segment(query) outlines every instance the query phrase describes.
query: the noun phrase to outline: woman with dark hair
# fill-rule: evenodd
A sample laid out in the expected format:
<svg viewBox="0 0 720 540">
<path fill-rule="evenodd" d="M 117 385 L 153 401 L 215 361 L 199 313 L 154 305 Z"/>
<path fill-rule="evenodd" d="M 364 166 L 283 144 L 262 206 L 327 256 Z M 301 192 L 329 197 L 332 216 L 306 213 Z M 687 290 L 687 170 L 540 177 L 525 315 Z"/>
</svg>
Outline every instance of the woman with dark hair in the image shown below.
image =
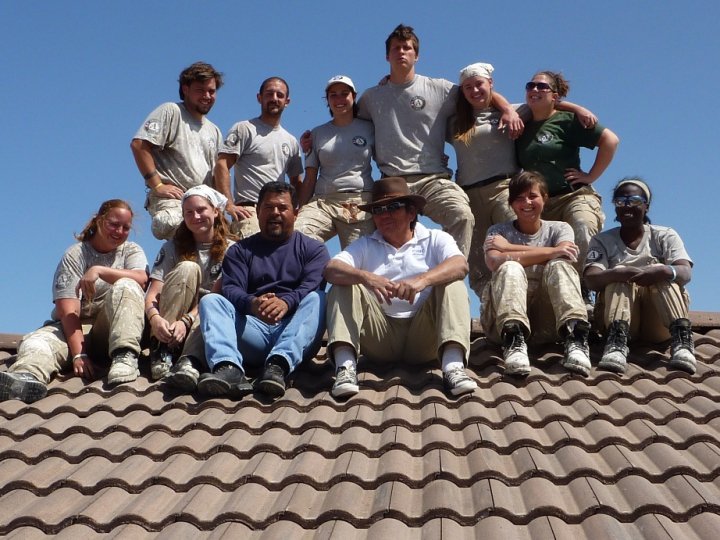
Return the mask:
<svg viewBox="0 0 720 540">
<path fill-rule="evenodd" d="M 549 186 L 549 198 L 544 210 L 543 219 L 566 221 L 572 227 L 579 250 L 576 269 L 582 272 L 590 238 L 602 229 L 604 221 L 600 197 L 591 185 L 602 175 L 612 160 L 620 139 L 611 131 L 598 123 L 591 129 L 585 128 L 575 114 L 557 109 L 569 90 L 569 84 L 562 74 L 548 71 L 540 71 L 526 85 L 526 102 L 532 113 L 532 121 L 528 122 L 523 133 L 516 142 L 517 155 L 520 166 L 525 170 L 537 171 L 543 175 Z M 580 147 L 598 148 L 592 167 L 585 173 L 580 167 Z"/>
<path fill-rule="evenodd" d="M 647 215 L 652 198 L 650 189 L 645 181 L 635 176 L 619 181 L 613 191 L 613 201 L 620 226 L 598 234 L 591 240 L 584 274 L 585 281 L 590 288 L 600 293 L 595 315 L 608 332 L 606 344 L 599 368 L 622 373 L 627 369 L 628 341 L 632 337 L 655 343 L 672 338 L 670 366 L 693 374 L 696 369 L 691 325 L 688 319 L 689 297 L 684 287 L 690 281 L 693 264 L 678 234 L 671 228 L 651 225 Z"/>
<path fill-rule="evenodd" d="M 188 189 L 183 195 L 182 204 L 183 221 L 178 228 L 173 239 L 168 241 L 161 247 L 150 275 L 150 283 L 145 300 L 146 315 L 151 327 L 151 377 L 156 380 L 166 377 L 167 383 L 191 392 L 195 387 L 199 376 L 200 363 L 204 357 L 203 344 L 197 323 L 199 298 L 210 292 L 219 292 L 222 262 L 226 251 L 234 242 L 230 237 L 228 223 L 224 215 L 224 209 L 227 202 L 226 197 L 205 184 Z"/>
<path fill-rule="evenodd" d="M 512 178 L 509 184 L 509 203 L 516 216 L 516 220 L 490 226 L 485 244 L 486 264 L 493 273 L 490 286 L 485 289 L 483 296 L 482 324 L 490 340 L 502 343 L 506 374 L 527 375 L 530 371 L 526 340 L 532 336 L 533 343 L 554 343 L 559 337 L 565 341 L 565 354 L 562 364 L 566 369 L 587 376 L 591 367 L 587 340 L 589 331 L 586 310 L 582 300 L 578 275 L 574 267 L 578 254 L 578 247 L 573 241 L 573 231 L 567 223 L 540 219 L 549 194 L 547 185 L 540 173 L 525 171 Z"/>
<path fill-rule="evenodd" d="M 311 130 L 312 148 L 306 157 L 305 177 L 298 194 L 300 209 L 295 226 L 297 230 L 324 243 L 338 234 L 342 249 L 361 236 L 372 233 L 375 229 L 371 215 L 357 207 L 369 202 L 373 181 L 371 174 L 371 159 L 374 153 L 374 130 L 371 122 L 357 118 L 356 90 L 353 81 L 347 76 L 339 75 L 331 78 L 326 84 L 325 95 L 332 120 Z"/>
<path fill-rule="evenodd" d="M 53 301 L 55 305 L 49 322 L 40 329 L 25 336 L 19 345 L 17 358 L 7 372 L 0 372 L 0 400 L 18 399 L 30 403 L 47 395 L 47 385 L 57 372 L 71 368 L 74 375 L 94 380 L 98 369 L 95 361 L 112 361 L 108 375 L 109 385 L 135 380 L 138 374 L 138 356 L 141 350 L 140 341 L 144 325 L 143 308 L 143 290 L 147 283 L 147 261 L 141 246 L 127 240 L 132 225 L 133 213 L 128 203 L 118 199 L 104 201 L 77 238 L 78 242 L 67 249 L 57 267 L 53 281 Z"/>
<path fill-rule="evenodd" d="M 462 69 L 459 76 L 460 91 L 457 95 L 456 112 L 450 127 L 450 138 L 456 153 L 458 167 L 456 177 L 457 184 L 466 191 L 475 220 L 468 262 L 470 267 L 469 284 L 479 297 L 490 278 L 490 272 L 485 265 L 483 245 L 488 229 L 491 225 L 514 219 L 515 215 L 508 205 L 508 182 L 519 170 L 514 143 L 507 128 L 501 123 L 503 112 L 493 105 L 494 85 L 492 75 L 495 67 L 487 63 L 474 63 Z M 576 114 L 584 126 L 593 126 L 597 120 L 591 112 L 580 106 L 564 101 L 557 104 L 560 109 Z M 519 111 L 525 117 L 529 111 L 526 106 L 519 106 Z"/>
</svg>

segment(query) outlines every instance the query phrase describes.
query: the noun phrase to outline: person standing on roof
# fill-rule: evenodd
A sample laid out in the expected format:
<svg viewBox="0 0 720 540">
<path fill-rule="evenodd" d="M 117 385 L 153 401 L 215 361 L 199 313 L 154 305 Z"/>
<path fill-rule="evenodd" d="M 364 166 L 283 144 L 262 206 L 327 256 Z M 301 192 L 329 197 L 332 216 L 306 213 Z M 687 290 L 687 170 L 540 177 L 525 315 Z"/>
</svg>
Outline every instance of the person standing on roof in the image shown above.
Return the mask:
<svg viewBox="0 0 720 540">
<path fill-rule="evenodd" d="M 258 232 L 259 228 L 256 210 L 260 190 L 266 183 L 278 181 L 284 182 L 286 175 L 296 190 L 301 186 L 302 163 L 298 140 L 280 125 L 283 112 L 290 103 L 290 91 L 287 82 L 279 77 L 271 77 L 262 82 L 256 98 L 261 107 L 261 115 L 257 118 L 238 122 L 232 126 L 220 147 L 214 171 L 214 187 L 228 198 L 227 213 L 232 217 L 231 230 L 241 238 L 246 238 Z M 234 168 L 234 185 L 231 190 L 230 168 Z"/>
<path fill-rule="evenodd" d="M 130 145 L 137 166 L 148 190 L 146 205 L 152 219 L 151 228 L 154 236 L 160 240 L 170 239 L 182 221 L 181 199 L 186 189 L 203 184 L 210 185 L 218 147 L 222 139 L 222 134 L 219 128 L 206 118 L 215 103 L 217 90 L 223 85 L 223 74 L 214 69 L 212 65 L 202 62 L 197 62 L 180 72 L 179 81 L 180 103 L 164 103 L 151 113 L 137 132 Z"/>
</svg>

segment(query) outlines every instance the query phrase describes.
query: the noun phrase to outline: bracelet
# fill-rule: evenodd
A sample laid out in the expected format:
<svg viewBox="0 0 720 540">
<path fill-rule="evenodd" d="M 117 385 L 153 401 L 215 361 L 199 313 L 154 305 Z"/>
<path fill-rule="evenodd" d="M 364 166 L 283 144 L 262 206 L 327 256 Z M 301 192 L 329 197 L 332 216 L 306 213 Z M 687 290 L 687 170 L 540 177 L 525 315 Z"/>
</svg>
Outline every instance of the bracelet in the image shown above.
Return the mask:
<svg viewBox="0 0 720 540">
<path fill-rule="evenodd" d="M 188 313 L 181 318 L 181 320 L 185 325 L 188 331 L 190 330 L 192 326 L 194 321 Z"/>
<path fill-rule="evenodd" d="M 157 170 L 153 170 L 153 171 L 147 173 L 143 175 L 143 177 L 146 181 L 158 174 Z"/>
<path fill-rule="evenodd" d="M 672 277 L 670 280 L 671 283 L 675 282 L 676 278 L 677 278 L 677 274 L 676 270 L 673 265 L 667 265 L 672 272 Z"/>
<path fill-rule="evenodd" d="M 87 359 L 88 357 L 88 355 L 84 353 L 80 353 L 73 356 L 72 360 L 73 362 L 78 359 L 83 359 L 83 358 Z"/>
<path fill-rule="evenodd" d="M 151 321 L 154 316 L 158 316 L 159 314 L 159 312 L 155 311 L 157 312 L 153 313 L 150 317 L 149 315 L 148 322 L 152 322 Z"/>
</svg>

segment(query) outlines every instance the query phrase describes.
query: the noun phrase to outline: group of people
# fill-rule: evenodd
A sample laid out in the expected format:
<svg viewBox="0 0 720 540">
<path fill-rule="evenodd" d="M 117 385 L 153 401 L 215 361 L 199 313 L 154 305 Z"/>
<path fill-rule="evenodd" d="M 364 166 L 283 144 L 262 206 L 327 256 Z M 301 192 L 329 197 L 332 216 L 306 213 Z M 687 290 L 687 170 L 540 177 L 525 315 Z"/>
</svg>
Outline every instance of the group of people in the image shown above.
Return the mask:
<svg viewBox="0 0 720 540">
<path fill-rule="evenodd" d="M 234 124 L 225 137 L 207 118 L 223 82 L 221 73 L 201 61 L 182 71 L 179 80 L 180 103 L 164 103 L 150 114 L 131 142 L 131 150 L 148 191 L 146 207 L 152 218 L 152 234 L 165 241 L 149 274 L 143 249 L 128 239 L 134 213 L 124 200 L 106 200 L 62 258 L 54 277 L 52 321 L 22 339 L 15 362 L 0 377 L 0 400 L 14 398 L 30 402 L 44 397 L 53 374 L 69 368 L 78 376 L 94 378 L 100 361 L 109 358 L 108 385 L 132 381 L 139 375 L 138 359 L 144 344 L 150 348 L 150 376 L 185 392 L 237 398 L 256 390 L 276 397 L 284 394 L 288 376 L 305 360 L 316 354 L 326 330 L 329 356 L 337 368 L 331 395 L 344 398 L 359 392 L 357 365 L 359 357 L 377 361 L 440 362 L 446 392 L 459 396 L 478 387 L 466 370 L 470 345 L 470 310 L 464 276 L 482 301 L 482 325 L 489 339 L 502 345 L 505 373 L 523 376 L 531 371 L 526 342 L 565 342 L 564 367 L 586 376 L 591 368 L 588 345 L 590 291 L 598 291 L 594 322 L 609 336 L 599 367 L 618 372 L 626 370 L 629 338 L 637 336 L 656 341 L 672 338 L 671 366 L 691 372 L 696 371 L 685 284 L 690 280 L 692 262 L 674 230 L 649 224 L 650 188 L 641 178 L 628 178 L 617 184 L 612 195 L 620 227 L 600 234 L 604 221 L 600 197 L 592 186 L 610 164 L 619 140 L 586 109 L 563 100 L 570 87 L 561 74 L 542 70 L 525 85 L 526 103 L 515 107 L 494 89 L 491 64 L 475 63 L 461 69 L 458 84 L 415 74 L 420 42 L 411 27 L 400 25 L 385 40 L 390 75 L 358 99 L 354 82 L 346 75 L 333 76 L 324 87 L 331 120 L 296 139 L 280 126 L 281 115 L 291 99 L 288 83 L 278 76 L 264 80 L 257 95 L 261 116 Z M 598 148 L 593 165 L 585 173 L 580 165 L 579 148 Z M 458 167 L 454 182 L 444 154 L 445 141 L 454 145 Z M 324 242 L 338 234 L 342 251 L 331 259 Z M 422 213 L 444 229 L 429 229 L 417 220 Z M 379 166 L 381 179 L 372 179 L 371 159 Z M 246 374 L 257 371 L 253 385 Z"/>
</svg>

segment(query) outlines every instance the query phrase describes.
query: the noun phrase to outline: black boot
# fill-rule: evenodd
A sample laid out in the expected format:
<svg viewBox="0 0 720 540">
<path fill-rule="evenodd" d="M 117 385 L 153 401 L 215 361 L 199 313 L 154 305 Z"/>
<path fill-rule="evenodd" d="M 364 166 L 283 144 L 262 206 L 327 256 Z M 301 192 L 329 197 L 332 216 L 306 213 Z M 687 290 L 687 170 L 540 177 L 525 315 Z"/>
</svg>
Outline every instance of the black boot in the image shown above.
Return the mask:
<svg viewBox="0 0 720 540">
<path fill-rule="evenodd" d="M 617 320 L 612 322 L 608 330 L 608 335 L 602 358 L 598 364 L 598 368 L 619 373 L 624 373 L 627 368 L 627 358 L 629 351 L 628 345 L 629 337 L 629 325 L 627 321 Z"/>
<path fill-rule="evenodd" d="M 696 370 L 696 359 L 694 355 L 694 348 L 691 324 L 689 320 L 684 318 L 680 318 L 672 322 L 669 327 L 671 335 L 671 354 L 670 367 L 678 369 L 694 374 Z"/>
</svg>

